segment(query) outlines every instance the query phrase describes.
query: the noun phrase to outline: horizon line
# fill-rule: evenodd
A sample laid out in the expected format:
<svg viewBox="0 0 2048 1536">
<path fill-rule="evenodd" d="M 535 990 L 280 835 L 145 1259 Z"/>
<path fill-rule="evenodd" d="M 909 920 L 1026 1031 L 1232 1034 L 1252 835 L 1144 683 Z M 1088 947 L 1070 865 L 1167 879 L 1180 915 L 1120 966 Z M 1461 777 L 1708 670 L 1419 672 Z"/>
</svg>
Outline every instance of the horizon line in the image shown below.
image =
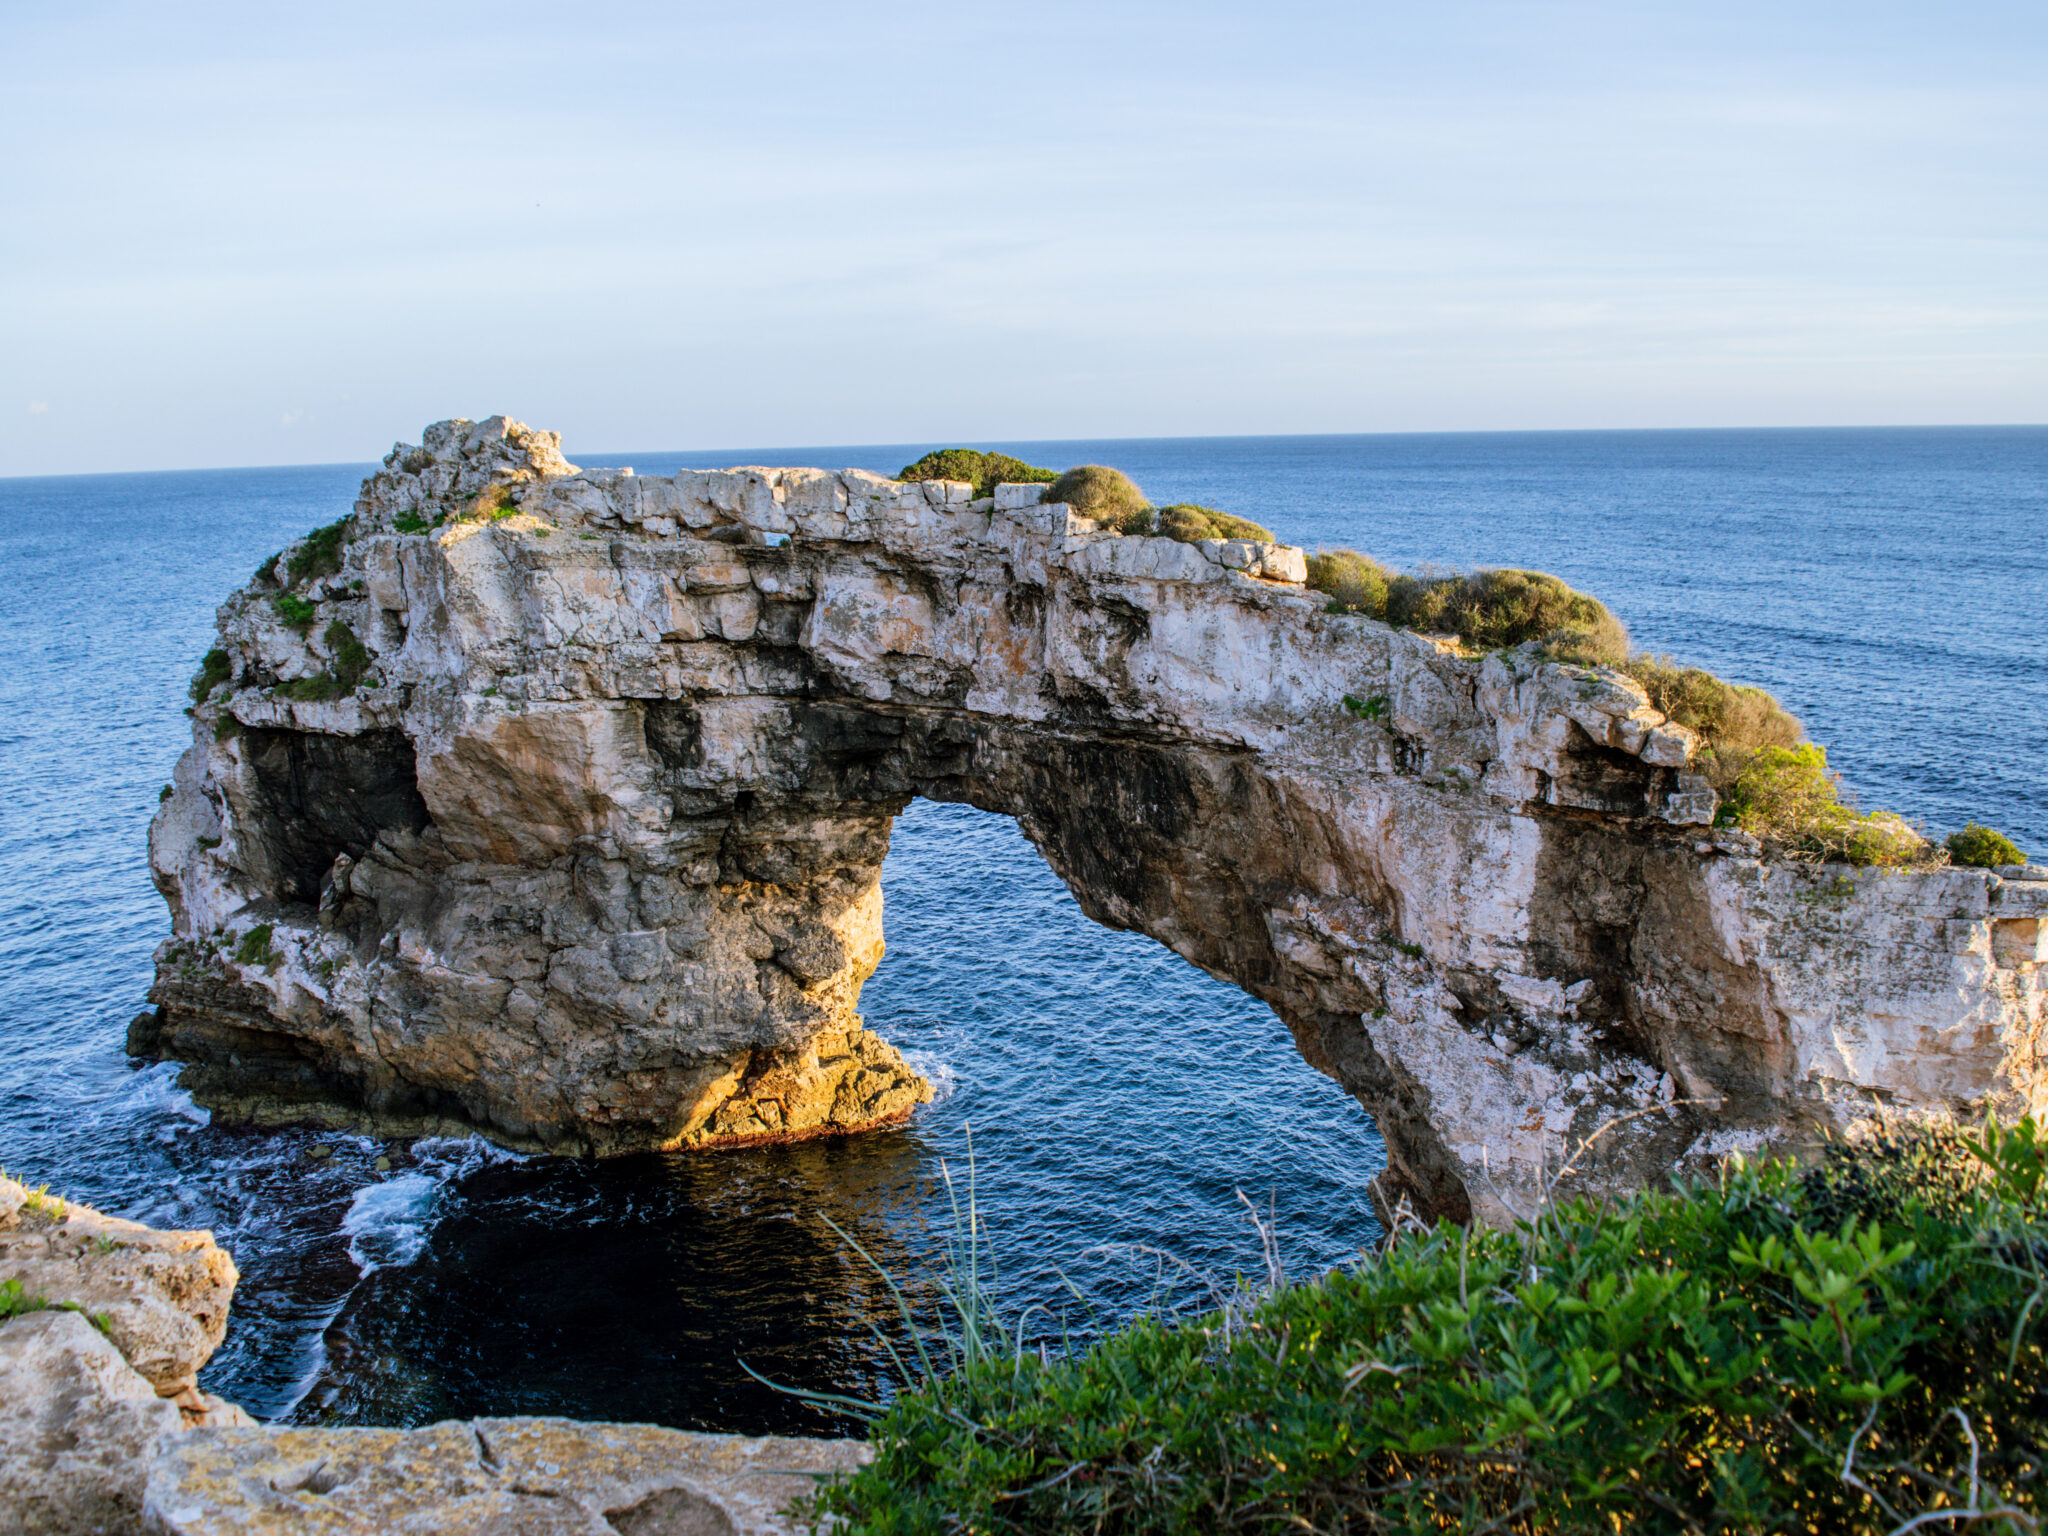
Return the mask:
<svg viewBox="0 0 2048 1536">
<path fill-rule="evenodd" d="M 1674 435 L 1679 434 L 1869 432 L 1954 432 L 2048 430 L 2048 422 L 2009 422 L 1872 424 L 1852 423 L 1749 426 L 1483 428 L 1290 433 L 1210 433 L 1108 437 L 1081 436 L 984 439 L 991 443 L 1015 446 L 1069 443 L 1170 443 L 1332 440 L 1362 438 L 1392 439 Z M 368 459 L 292 461 L 119 470 L 80 470 L 0 475 L 0 483 L 12 481 L 178 474 L 212 474 L 262 470 L 355 468 L 383 463 L 383 455 Z M 891 442 L 790 444 L 727 448 L 644 448 L 604 454 L 577 468 L 631 467 L 625 461 L 636 455 L 699 455 L 913 447 L 939 439 L 905 438 Z M 792 463 L 760 467 L 800 467 Z M 456 417 L 444 420 L 488 420 Z"/>
</svg>

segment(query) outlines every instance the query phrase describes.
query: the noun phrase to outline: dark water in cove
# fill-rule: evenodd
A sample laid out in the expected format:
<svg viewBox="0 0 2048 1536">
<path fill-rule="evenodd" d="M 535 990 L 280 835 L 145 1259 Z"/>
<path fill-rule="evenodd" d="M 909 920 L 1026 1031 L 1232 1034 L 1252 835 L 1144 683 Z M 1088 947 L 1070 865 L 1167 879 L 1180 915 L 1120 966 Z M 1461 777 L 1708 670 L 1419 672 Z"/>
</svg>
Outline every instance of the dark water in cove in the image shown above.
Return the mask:
<svg viewBox="0 0 2048 1536">
<path fill-rule="evenodd" d="M 890 955 L 866 992 L 864 1013 L 941 1082 L 941 1099 L 906 1130 L 832 1145 L 592 1163 L 510 1157 L 475 1141 L 418 1143 L 387 1173 L 367 1140 L 217 1129 L 174 1086 L 174 1068 L 131 1069 L 120 1049 L 167 919 L 145 869 L 144 829 L 188 729 L 180 709 L 219 598 L 288 538 L 345 510 L 366 466 L 0 481 L 0 1157 L 8 1171 L 155 1225 L 214 1227 L 244 1271 L 229 1338 L 205 1382 L 265 1417 L 337 1423 L 539 1411 L 741 1430 L 822 1431 L 829 1424 L 744 1373 L 871 1398 L 889 1379 L 867 1324 L 890 1317 L 887 1290 L 829 1227 L 828 1218 L 917 1291 L 949 1229 L 941 1160 L 964 1182 L 969 1139 L 1005 1294 L 1085 1333 L 1157 1300 L 1184 1305 L 1260 1261 L 1240 1193 L 1268 1214 L 1293 1271 L 1344 1263 L 1377 1236 L 1364 1189 L 1382 1158 L 1369 1118 L 1300 1061 L 1269 1012 L 1144 938 L 1094 928 L 1008 822 L 962 808 L 917 804 L 900 822 L 886 874 Z M 1400 566 L 1535 565 L 1605 597 L 1640 643 L 1771 688 L 1808 723 L 1859 796 L 1946 830 L 1974 817 L 2048 852 L 2048 428 L 1303 438 L 1007 445 L 1037 463 L 1116 462 L 1158 501 L 1197 500 L 1257 518 L 1294 542 L 1352 544 Z M 889 473 L 931 445 L 572 457 L 653 471 L 742 462 L 849 464 Z"/>
</svg>

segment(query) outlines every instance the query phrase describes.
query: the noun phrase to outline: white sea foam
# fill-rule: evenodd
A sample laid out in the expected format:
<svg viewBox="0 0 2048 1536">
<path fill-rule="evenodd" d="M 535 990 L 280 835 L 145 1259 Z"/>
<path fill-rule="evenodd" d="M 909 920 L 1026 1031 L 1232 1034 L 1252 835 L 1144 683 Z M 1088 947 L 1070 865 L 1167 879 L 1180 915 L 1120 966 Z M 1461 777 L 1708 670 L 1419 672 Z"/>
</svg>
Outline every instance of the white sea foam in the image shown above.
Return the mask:
<svg viewBox="0 0 2048 1536">
<path fill-rule="evenodd" d="M 930 1081 L 934 1090 L 934 1104 L 942 1103 L 951 1096 L 957 1086 L 957 1075 L 952 1064 L 932 1051 L 911 1049 L 900 1052 L 905 1061 Z"/>
<path fill-rule="evenodd" d="M 348 1253 L 365 1277 L 379 1268 L 408 1266 L 420 1256 L 444 1208 L 449 1189 L 466 1174 L 493 1163 L 523 1161 L 521 1157 L 476 1138 L 426 1138 L 414 1144 L 415 1167 L 359 1189 L 340 1225 L 349 1239 Z"/>
<path fill-rule="evenodd" d="M 175 1062 L 162 1062 L 132 1074 L 120 1101 L 124 1119 L 140 1124 L 154 1123 L 152 1135 L 158 1142 L 167 1142 L 211 1123 L 211 1112 L 198 1105 L 177 1082 L 181 1067 Z"/>
</svg>

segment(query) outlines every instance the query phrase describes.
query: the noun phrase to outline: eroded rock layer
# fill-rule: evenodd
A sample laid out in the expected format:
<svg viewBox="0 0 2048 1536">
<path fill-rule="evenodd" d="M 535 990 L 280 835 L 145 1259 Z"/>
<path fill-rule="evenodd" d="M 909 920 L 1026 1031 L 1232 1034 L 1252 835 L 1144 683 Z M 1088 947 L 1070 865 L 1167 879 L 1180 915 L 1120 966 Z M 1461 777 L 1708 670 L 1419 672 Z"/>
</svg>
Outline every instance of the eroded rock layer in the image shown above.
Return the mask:
<svg viewBox="0 0 2048 1536">
<path fill-rule="evenodd" d="M 567 465 L 553 436 L 497 419 L 439 424 L 386 460 L 337 534 L 290 550 L 226 603 L 194 737 L 151 832 L 152 864 L 176 920 L 135 1045 L 187 1060 L 194 1094 L 225 1113 L 479 1130 L 512 1144 L 608 1152 L 821 1134 L 901 1121 L 929 1089 L 854 1012 L 883 948 L 879 874 L 893 816 L 918 795 L 1012 815 L 1097 921 L 1144 932 L 1272 1005 L 1308 1057 L 1376 1115 L 1392 1160 L 1387 1191 L 1428 1212 L 1500 1219 L 1571 1160 L 1568 1184 L 1633 1186 L 1693 1157 L 1809 1133 L 1879 1106 L 1944 1113 L 2037 1103 L 2046 881 L 1952 868 L 1910 873 L 1766 862 L 1741 835 L 1712 831 L 1713 793 L 1687 766 L 1696 743 L 1620 675 L 1506 651 L 1482 658 L 1325 607 L 1302 587 L 1302 552 L 1265 543 L 1118 537 L 1018 486 L 977 502 L 969 486 L 800 469 L 695 470 L 660 479 Z"/>
</svg>

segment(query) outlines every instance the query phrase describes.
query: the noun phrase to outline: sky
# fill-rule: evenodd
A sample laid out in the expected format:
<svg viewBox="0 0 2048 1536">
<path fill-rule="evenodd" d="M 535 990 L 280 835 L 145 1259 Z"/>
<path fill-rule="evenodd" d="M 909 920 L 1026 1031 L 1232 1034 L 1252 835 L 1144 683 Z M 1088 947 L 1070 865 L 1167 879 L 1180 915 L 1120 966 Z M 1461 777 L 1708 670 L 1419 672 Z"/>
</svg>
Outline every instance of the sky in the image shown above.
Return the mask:
<svg viewBox="0 0 2048 1536">
<path fill-rule="evenodd" d="M 2048 5 L 1954 3 L 1308 3 L 719 4 L 171 6 L 0 3 L 0 475 L 371 460 L 436 418 L 504 413 L 564 432 L 566 451 L 1215 434 L 2048 421 Z"/>
</svg>

